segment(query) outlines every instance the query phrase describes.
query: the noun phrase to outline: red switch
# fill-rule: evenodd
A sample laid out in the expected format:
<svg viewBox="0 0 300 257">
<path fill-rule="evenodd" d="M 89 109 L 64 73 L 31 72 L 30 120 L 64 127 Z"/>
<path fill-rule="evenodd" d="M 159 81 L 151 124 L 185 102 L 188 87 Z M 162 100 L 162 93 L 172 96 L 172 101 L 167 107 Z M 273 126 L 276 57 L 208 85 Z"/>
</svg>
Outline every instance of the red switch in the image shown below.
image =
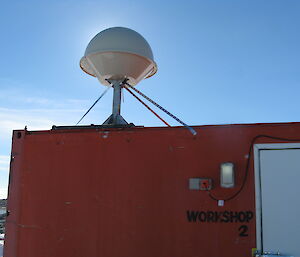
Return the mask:
<svg viewBox="0 0 300 257">
<path fill-rule="evenodd" d="M 204 178 L 199 180 L 200 184 L 199 187 L 200 185 L 200 190 L 210 190 L 212 187 L 212 180 L 208 178 Z"/>
</svg>

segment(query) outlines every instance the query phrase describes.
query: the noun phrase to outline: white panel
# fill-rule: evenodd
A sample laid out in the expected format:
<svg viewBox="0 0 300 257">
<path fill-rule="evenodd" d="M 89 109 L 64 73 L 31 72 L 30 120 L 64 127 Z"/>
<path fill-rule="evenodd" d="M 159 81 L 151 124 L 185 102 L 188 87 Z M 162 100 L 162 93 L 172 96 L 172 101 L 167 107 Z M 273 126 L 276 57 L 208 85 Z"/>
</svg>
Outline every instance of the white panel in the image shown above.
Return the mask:
<svg viewBox="0 0 300 257">
<path fill-rule="evenodd" d="M 189 189 L 192 190 L 200 190 L 200 179 L 198 178 L 189 178 Z"/>
<path fill-rule="evenodd" d="M 265 251 L 279 251 L 285 255 L 292 255 L 296 257 L 300 257 L 300 203 L 299 199 L 300 195 L 300 189 L 299 185 L 300 177 L 300 149 L 282 149 L 278 148 L 276 149 L 259 149 L 259 174 L 255 175 L 260 177 L 260 196 L 256 200 L 261 199 L 261 223 L 262 221 L 261 233 L 262 249 Z"/>
</svg>

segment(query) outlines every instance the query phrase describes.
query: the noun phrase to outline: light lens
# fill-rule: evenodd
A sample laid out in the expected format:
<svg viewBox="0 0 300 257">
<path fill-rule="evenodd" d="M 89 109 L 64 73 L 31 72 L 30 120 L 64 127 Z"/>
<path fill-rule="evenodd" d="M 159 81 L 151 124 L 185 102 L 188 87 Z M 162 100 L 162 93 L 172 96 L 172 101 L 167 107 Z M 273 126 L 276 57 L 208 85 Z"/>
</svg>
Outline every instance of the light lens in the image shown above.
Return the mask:
<svg viewBox="0 0 300 257">
<path fill-rule="evenodd" d="M 222 163 L 220 166 L 220 181 L 221 187 L 226 188 L 230 188 L 234 187 L 234 164 L 229 162 L 225 162 L 227 163 Z"/>
</svg>

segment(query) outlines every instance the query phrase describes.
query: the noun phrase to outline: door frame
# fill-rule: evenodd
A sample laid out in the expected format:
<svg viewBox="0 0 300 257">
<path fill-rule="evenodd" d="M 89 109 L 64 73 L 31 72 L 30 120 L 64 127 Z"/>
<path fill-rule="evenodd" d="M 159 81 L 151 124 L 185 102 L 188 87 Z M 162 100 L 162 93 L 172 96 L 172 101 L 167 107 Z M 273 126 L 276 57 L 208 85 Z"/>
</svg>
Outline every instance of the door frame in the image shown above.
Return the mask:
<svg viewBox="0 0 300 257">
<path fill-rule="evenodd" d="M 263 243 L 262 238 L 263 240 L 262 221 L 262 208 L 261 185 L 261 172 L 260 155 L 260 151 L 265 150 L 273 150 L 296 149 L 300 149 L 300 143 L 268 143 L 266 144 L 254 144 L 253 150 L 254 154 L 254 163 L 255 191 L 255 195 L 256 217 L 256 247 L 259 252 L 263 252 Z"/>
</svg>

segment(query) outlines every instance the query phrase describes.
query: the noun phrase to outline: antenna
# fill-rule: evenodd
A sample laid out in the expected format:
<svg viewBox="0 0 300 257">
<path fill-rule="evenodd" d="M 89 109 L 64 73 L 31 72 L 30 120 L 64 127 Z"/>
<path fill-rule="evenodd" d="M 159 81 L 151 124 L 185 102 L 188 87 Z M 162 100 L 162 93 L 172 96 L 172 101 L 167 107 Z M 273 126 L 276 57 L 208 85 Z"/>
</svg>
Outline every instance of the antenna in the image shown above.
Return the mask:
<svg viewBox="0 0 300 257">
<path fill-rule="evenodd" d="M 138 33 L 130 29 L 122 27 L 114 27 L 105 30 L 97 34 L 90 42 L 87 47 L 84 55 L 80 61 L 80 66 L 84 72 L 92 76 L 97 77 L 101 84 L 107 86 L 111 86 L 114 88 L 112 113 L 108 119 L 103 123 L 106 125 L 124 125 L 128 124 L 121 115 L 121 96 L 122 84 L 124 80 L 134 86 L 138 84 L 143 79 L 153 76 L 157 70 L 157 66 L 154 60 L 151 48 L 147 41 Z"/>
<path fill-rule="evenodd" d="M 188 128 L 193 135 L 197 134 L 195 130 L 186 124 L 148 97 L 134 87 L 143 79 L 153 76 L 157 71 L 157 66 L 154 60 L 151 48 L 147 41 L 138 33 L 130 29 L 122 27 L 114 27 L 105 30 L 97 34 L 90 42 L 87 47 L 84 55 L 80 61 L 80 66 L 84 72 L 97 78 L 103 86 L 113 87 L 113 100 L 112 113 L 102 125 L 110 125 L 127 126 L 128 124 L 121 115 L 121 92 L 123 87 L 148 109 L 168 126 L 171 126 L 165 121 L 147 105 L 133 93 L 130 89 L 136 92 L 151 103 L 181 124 Z M 77 123 L 78 124 L 102 97 L 108 90 L 107 88 L 102 94 Z"/>
</svg>

